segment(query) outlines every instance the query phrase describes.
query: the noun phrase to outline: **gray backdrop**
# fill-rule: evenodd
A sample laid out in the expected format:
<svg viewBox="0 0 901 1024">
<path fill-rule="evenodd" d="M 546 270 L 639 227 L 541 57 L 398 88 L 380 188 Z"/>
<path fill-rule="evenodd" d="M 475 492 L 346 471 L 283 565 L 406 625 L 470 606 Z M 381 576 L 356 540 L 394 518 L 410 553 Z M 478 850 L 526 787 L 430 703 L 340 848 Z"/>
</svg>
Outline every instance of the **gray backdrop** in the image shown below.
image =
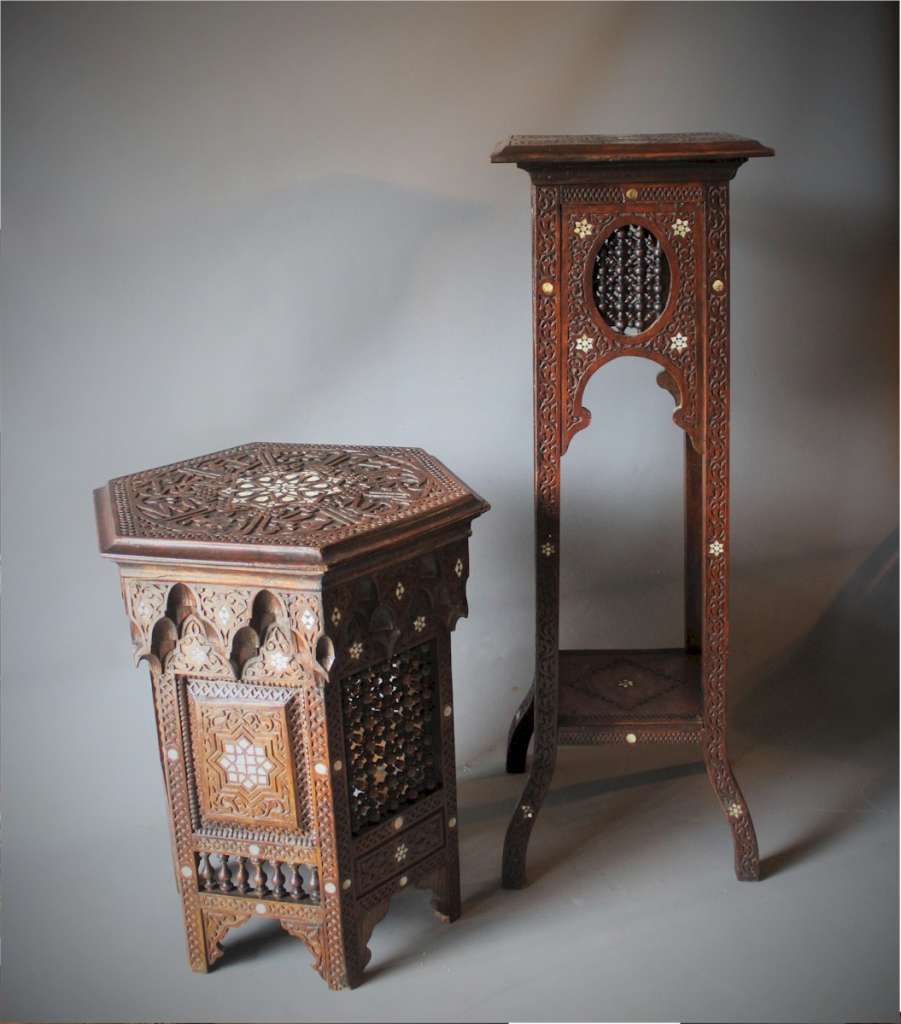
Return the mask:
<svg viewBox="0 0 901 1024">
<path fill-rule="evenodd" d="M 778 154 L 742 167 L 732 189 L 733 433 L 733 690 L 739 757 L 784 750 L 833 739 L 843 751 L 824 772 L 848 771 L 873 735 L 883 735 L 875 773 L 889 793 L 883 812 L 895 821 L 890 765 L 895 747 L 897 252 L 897 28 L 894 4 L 787 4 L 3 4 L 3 686 L 3 985 L 7 1016 L 250 1019 L 305 1012 L 242 999 L 255 986 L 249 965 L 207 980 L 187 978 L 170 872 L 147 671 L 134 669 L 114 567 L 97 556 L 90 490 L 108 478 L 255 439 L 424 446 L 493 503 L 473 532 L 469 614 L 454 638 L 458 765 L 464 785 L 498 772 L 507 723 L 531 677 L 533 615 L 529 188 L 525 173 L 487 162 L 493 145 L 507 133 L 725 130 L 758 138 Z M 681 438 L 652 364 L 621 359 L 594 377 L 585 395 L 593 426 L 575 439 L 564 465 L 562 642 L 567 646 L 673 645 L 681 642 Z M 864 911 L 884 926 L 873 940 L 880 973 L 861 986 L 870 1016 L 897 1005 L 897 873 Z M 340 1003 L 303 973 L 303 989 L 321 1014 L 375 1015 L 379 1001 Z M 168 908 L 158 936 L 130 906 L 134 890 Z M 500 836 L 518 782 L 512 780 L 485 861 L 485 880 L 496 877 Z M 893 826 L 869 852 L 881 869 L 897 863 Z M 551 982 L 521 1012 L 563 1013 Z M 810 1009 L 790 983 L 774 1020 Z M 173 967 L 133 967 L 158 943 Z M 794 805 L 784 777 L 757 791 Z M 768 1019 L 750 995 L 734 1015 Z M 505 1018 L 515 1003 L 468 1010 Z M 457 983 L 439 1010 L 454 1013 Z"/>
</svg>

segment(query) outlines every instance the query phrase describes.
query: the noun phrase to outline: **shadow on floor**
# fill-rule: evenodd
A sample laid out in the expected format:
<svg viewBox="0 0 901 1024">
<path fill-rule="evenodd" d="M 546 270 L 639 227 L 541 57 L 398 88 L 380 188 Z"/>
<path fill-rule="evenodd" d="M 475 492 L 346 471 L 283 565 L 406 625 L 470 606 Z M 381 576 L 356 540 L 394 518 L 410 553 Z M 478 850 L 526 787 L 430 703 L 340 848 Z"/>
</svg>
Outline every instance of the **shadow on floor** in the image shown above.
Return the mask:
<svg viewBox="0 0 901 1024">
<path fill-rule="evenodd" d="M 738 707 L 732 721 L 752 746 L 788 749 L 792 763 L 802 763 L 805 755 L 828 759 L 830 772 L 840 772 L 840 763 L 851 759 L 867 773 L 863 786 L 859 777 L 849 788 L 842 810 L 825 815 L 820 822 L 794 841 L 761 861 L 762 876 L 766 878 L 800 863 L 853 828 L 866 808 L 888 790 L 897 790 L 898 724 L 898 531 L 893 531 L 853 572 L 815 626 L 786 652 L 771 662 L 760 675 L 760 681 Z M 791 799 L 790 778 L 786 790 L 786 799 Z M 771 781 L 782 787 L 782 778 Z"/>
<path fill-rule="evenodd" d="M 827 750 L 831 756 L 852 754 L 864 743 L 872 743 L 876 737 L 897 736 L 898 708 L 898 530 L 892 532 L 849 577 L 838 595 L 811 630 L 760 674 L 760 683 L 737 705 L 732 722 L 751 738 L 769 742 L 779 737 L 813 750 Z"/>
</svg>

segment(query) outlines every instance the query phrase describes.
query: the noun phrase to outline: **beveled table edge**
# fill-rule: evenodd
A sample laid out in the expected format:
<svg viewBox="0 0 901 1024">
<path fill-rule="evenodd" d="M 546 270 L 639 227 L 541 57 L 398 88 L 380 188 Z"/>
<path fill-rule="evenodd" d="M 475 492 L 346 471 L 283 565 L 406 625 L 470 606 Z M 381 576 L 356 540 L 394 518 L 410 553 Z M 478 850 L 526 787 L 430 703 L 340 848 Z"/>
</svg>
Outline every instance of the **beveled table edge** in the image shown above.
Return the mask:
<svg viewBox="0 0 901 1024">
<path fill-rule="evenodd" d="M 216 565 L 254 566 L 309 569 L 321 571 L 349 560 L 364 557 L 408 539 L 478 517 L 490 509 L 491 505 L 460 481 L 469 493 L 422 514 L 318 547 L 306 546 L 223 543 L 165 538 L 123 537 L 116 532 L 111 495 L 108 484 L 94 490 L 94 496 L 99 549 L 102 556 L 116 560 L 182 562 Z"/>
<path fill-rule="evenodd" d="M 627 141 L 618 136 L 511 136 L 497 143 L 491 155 L 491 163 L 515 163 L 519 165 L 561 163 L 629 163 L 639 161 L 694 161 L 731 160 L 774 156 L 776 151 L 754 139 L 722 133 L 709 133 L 717 136 L 716 140 L 690 141 L 684 136 L 674 136 L 669 142 L 653 136 L 640 141 Z M 528 143 L 514 141 L 521 138 L 531 139 Z M 641 136 L 627 137 L 639 140 Z M 598 141 L 586 141 L 589 137 Z"/>
</svg>

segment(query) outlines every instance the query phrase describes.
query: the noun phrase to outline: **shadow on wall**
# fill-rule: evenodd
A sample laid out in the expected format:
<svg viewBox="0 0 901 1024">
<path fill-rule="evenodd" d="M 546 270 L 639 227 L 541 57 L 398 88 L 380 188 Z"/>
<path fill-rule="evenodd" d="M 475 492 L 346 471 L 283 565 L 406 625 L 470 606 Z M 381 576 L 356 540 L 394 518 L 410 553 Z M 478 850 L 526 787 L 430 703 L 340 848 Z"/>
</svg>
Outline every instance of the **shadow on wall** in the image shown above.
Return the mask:
<svg viewBox="0 0 901 1024">
<path fill-rule="evenodd" d="M 761 684 L 736 707 L 735 725 L 751 738 L 763 741 L 790 736 L 792 746 L 824 750 L 835 756 L 851 755 L 864 743 L 871 744 L 877 739 L 890 742 L 897 733 L 898 711 L 898 635 L 899 537 L 897 529 L 887 536 L 854 572 L 815 626 L 789 651 L 774 661 L 761 675 Z"/>
</svg>

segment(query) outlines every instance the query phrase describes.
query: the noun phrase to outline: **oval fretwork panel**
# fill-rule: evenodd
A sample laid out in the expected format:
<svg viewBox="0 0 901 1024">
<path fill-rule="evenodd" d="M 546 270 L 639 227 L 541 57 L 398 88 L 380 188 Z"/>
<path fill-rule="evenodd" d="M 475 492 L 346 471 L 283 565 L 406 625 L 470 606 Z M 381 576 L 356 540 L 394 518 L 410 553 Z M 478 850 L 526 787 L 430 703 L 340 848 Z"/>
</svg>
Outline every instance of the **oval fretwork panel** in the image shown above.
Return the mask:
<svg viewBox="0 0 901 1024">
<path fill-rule="evenodd" d="M 595 258 L 592 279 L 594 301 L 604 321 L 613 331 L 628 336 L 638 335 L 651 328 L 664 311 L 669 297 L 671 274 L 668 260 L 659 240 L 649 228 L 635 224 L 625 224 L 616 228 L 601 245 Z"/>
</svg>

